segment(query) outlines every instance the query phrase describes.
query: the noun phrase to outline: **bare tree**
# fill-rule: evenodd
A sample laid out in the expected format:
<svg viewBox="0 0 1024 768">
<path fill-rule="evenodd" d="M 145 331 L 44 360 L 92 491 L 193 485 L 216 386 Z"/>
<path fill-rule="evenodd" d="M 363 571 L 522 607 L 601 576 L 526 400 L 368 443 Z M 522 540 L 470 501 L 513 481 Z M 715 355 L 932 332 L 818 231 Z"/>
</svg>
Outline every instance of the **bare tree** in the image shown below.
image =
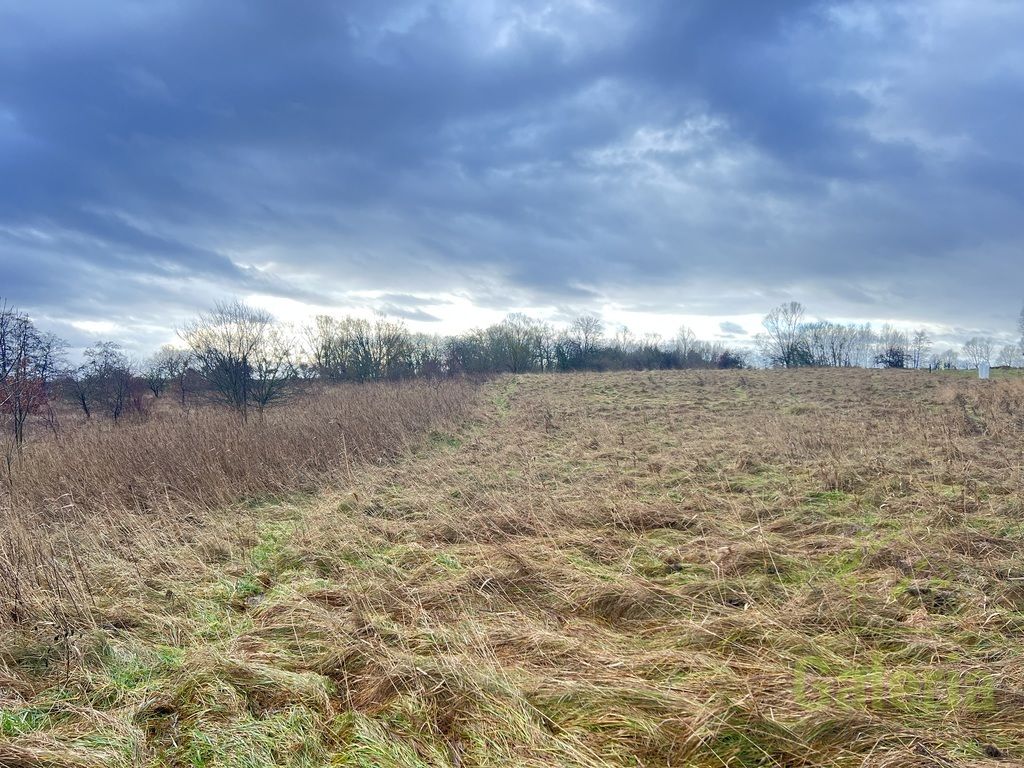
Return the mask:
<svg viewBox="0 0 1024 768">
<path fill-rule="evenodd" d="M 142 376 L 147 388 L 153 393 L 154 398 L 159 398 L 167 386 L 169 380 L 165 369 L 159 357 L 159 353 L 157 353 L 143 363 Z"/>
<path fill-rule="evenodd" d="M 492 358 L 490 334 L 486 330 L 476 329 L 456 337 L 451 337 L 446 340 L 444 353 L 446 370 L 450 373 L 481 373 L 495 370 L 497 365 Z"/>
<path fill-rule="evenodd" d="M 372 323 L 365 319 L 348 317 L 340 319 L 322 315 L 316 318 L 313 324 L 304 330 L 309 350 L 309 365 L 318 377 L 331 380 L 353 379 L 358 381 L 401 378 L 415 372 L 413 337 L 404 323 L 379 316 Z"/>
<path fill-rule="evenodd" d="M 964 355 L 970 362 L 971 366 L 976 368 L 984 364 L 990 363 L 993 350 L 993 342 L 991 338 L 974 336 L 963 344 L 962 351 Z"/>
<path fill-rule="evenodd" d="M 635 350 L 636 346 L 636 338 L 632 331 L 625 325 L 620 325 L 615 332 L 613 342 L 613 347 L 618 353 L 623 354 L 629 353 Z"/>
<path fill-rule="evenodd" d="M 369 338 L 368 357 L 373 379 L 393 379 L 402 377 L 411 371 L 411 335 L 403 322 L 392 320 L 380 315 L 372 326 Z"/>
<path fill-rule="evenodd" d="M 916 369 L 921 368 L 928 353 L 932 345 L 932 341 L 925 328 L 920 328 L 914 332 L 911 342 L 911 347 L 912 367 Z"/>
<path fill-rule="evenodd" d="M 254 308 L 236 300 L 217 303 L 211 311 L 202 314 L 179 333 L 191 350 L 199 372 L 215 396 L 246 420 L 251 406 L 262 408 L 284 395 L 286 383 L 295 379 L 294 368 L 284 363 L 287 353 L 275 328 L 273 316 L 265 310 Z"/>
<path fill-rule="evenodd" d="M 553 370 L 557 367 L 557 349 L 559 336 L 559 332 L 549 323 L 543 322 L 538 325 L 537 347 L 537 353 L 540 364 L 542 370 L 548 371 Z"/>
<path fill-rule="evenodd" d="M 263 342 L 252 357 L 252 381 L 250 389 L 252 402 L 259 410 L 261 416 L 266 408 L 287 398 L 295 391 L 293 385 L 297 377 L 296 364 L 292 354 L 293 342 L 279 327 L 272 327 Z"/>
<path fill-rule="evenodd" d="M 129 360 L 116 342 L 98 342 L 84 351 L 83 355 L 85 362 L 69 375 L 70 393 L 88 419 L 96 412 L 106 413 L 116 422 L 126 414 L 132 405 L 131 396 L 133 374 Z"/>
<path fill-rule="evenodd" d="M 683 365 L 687 365 L 691 354 L 695 352 L 696 346 L 698 342 L 696 335 L 692 329 L 685 325 L 681 325 L 678 330 L 675 339 L 675 349 Z"/>
<path fill-rule="evenodd" d="M 502 322 L 487 329 L 488 340 L 492 358 L 501 370 L 517 373 L 533 370 L 542 362 L 540 352 L 544 331 L 543 324 L 520 313 L 514 313 L 507 316 Z"/>
<path fill-rule="evenodd" d="M 593 357 L 604 333 L 604 326 L 600 318 L 595 315 L 589 314 L 574 318 L 570 324 L 567 335 L 569 339 L 577 345 L 581 365 L 586 366 Z"/>
<path fill-rule="evenodd" d="M 848 367 L 859 364 L 857 352 L 863 329 L 853 325 L 844 325 L 828 321 L 818 321 L 802 325 L 802 332 L 811 364 L 822 367 Z"/>
<path fill-rule="evenodd" d="M 445 371 L 445 361 L 446 347 L 445 338 L 437 334 L 416 333 L 410 336 L 410 344 L 411 350 L 410 357 L 414 375 L 434 378 L 441 376 Z"/>
<path fill-rule="evenodd" d="M 786 367 L 793 367 L 810 364 L 810 354 L 808 349 L 803 326 L 805 311 L 800 303 L 792 301 L 772 309 L 765 317 L 762 322 L 766 332 L 761 341 L 765 355 L 771 365 Z"/>
<path fill-rule="evenodd" d="M 347 379 L 352 362 L 352 352 L 347 331 L 348 323 L 327 315 L 318 315 L 310 326 L 305 327 L 305 335 L 308 346 L 309 363 L 316 375 L 322 379 L 336 380 Z"/>
<path fill-rule="evenodd" d="M 82 365 L 68 371 L 63 383 L 64 394 L 79 407 L 87 420 L 92 418 L 92 412 L 93 400 L 88 379 L 86 366 Z"/>
<path fill-rule="evenodd" d="M 941 369 L 946 370 L 952 370 L 960 368 L 960 361 L 958 352 L 954 349 L 947 349 L 941 353 L 933 354 L 929 364 L 930 368 L 937 370 Z"/>
<path fill-rule="evenodd" d="M 0 305 L 0 384 L 6 388 L 0 394 L 0 407 L 4 407 L 10 396 L 6 389 L 7 382 L 16 364 L 15 355 L 12 348 L 13 329 L 18 316 L 15 310 L 7 305 L 4 301 Z"/>
<path fill-rule="evenodd" d="M 194 356 L 190 349 L 185 349 L 168 345 L 160 348 L 159 354 L 165 374 L 177 389 L 180 403 L 183 408 L 186 406 Z"/>
<path fill-rule="evenodd" d="M 996 360 L 996 365 L 1000 366 L 1016 368 L 1024 367 L 1024 355 L 1019 344 L 1014 343 L 1006 344 L 1002 347 Z"/>
<path fill-rule="evenodd" d="M 52 334 L 39 332 L 29 317 L 4 303 L 0 303 L 0 412 L 8 417 L 14 444 L 19 450 L 25 439 L 25 427 L 28 416 L 50 410 L 53 383 L 63 363 L 64 342 Z"/>
<path fill-rule="evenodd" d="M 131 404 L 131 390 L 133 374 L 130 361 L 118 343 L 108 341 L 98 343 L 85 351 L 83 355 L 91 369 L 95 384 L 95 391 L 99 398 L 99 403 L 106 413 L 116 422 L 127 412 Z"/>
<path fill-rule="evenodd" d="M 143 372 L 143 377 L 148 388 L 158 397 L 168 386 L 177 389 L 179 399 L 183 408 L 186 404 L 186 399 L 188 388 L 188 376 L 193 359 L 191 350 L 164 344 L 146 363 Z"/>
</svg>

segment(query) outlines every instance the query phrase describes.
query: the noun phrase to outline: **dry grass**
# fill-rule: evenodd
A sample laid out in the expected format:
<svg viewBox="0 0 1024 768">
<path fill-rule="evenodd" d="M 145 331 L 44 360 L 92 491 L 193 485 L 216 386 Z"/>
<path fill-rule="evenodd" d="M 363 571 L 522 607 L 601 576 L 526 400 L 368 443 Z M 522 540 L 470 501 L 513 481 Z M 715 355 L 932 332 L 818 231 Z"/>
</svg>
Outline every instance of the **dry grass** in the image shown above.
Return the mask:
<svg viewBox="0 0 1024 768">
<path fill-rule="evenodd" d="M 329 766 L 1010 765 L 1024 760 L 1024 505 L 1021 446 L 1024 435 L 1024 381 L 978 382 L 952 376 L 893 371 L 627 373 L 508 377 L 489 383 L 471 425 L 439 428 L 395 462 L 361 466 L 308 495 L 253 504 L 247 516 L 206 514 L 202 534 L 115 568 L 84 623 L 55 634 L 47 624 L 5 628 L 0 650 L 0 765 Z"/>
<path fill-rule="evenodd" d="M 147 420 L 117 425 L 101 421 L 77 425 L 51 437 L 44 434 L 25 448 L 0 486 L 0 624 L 38 619 L 65 621 L 74 613 L 82 619 L 93 609 L 95 584 L 107 578 L 96 568 L 136 563 L 140 558 L 158 557 L 177 545 L 191 541 L 201 547 L 223 548 L 220 531 L 209 537 L 206 529 L 238 524 L 234 519 L 206 514 L 247 502 L 264 502 L 270 497 L 309 493 L 331 482 L 344 482 L 360 463 L 386 461 L 402 454 L 431 427 L 446 428 L 469 408 L 469 385 L 455 382 L 426 382 L 380 386 L 339 385 L 291 402 L 245 424 L 231 411 L 208 406 L 184 411 L 166 398 Z"/>
</svg>

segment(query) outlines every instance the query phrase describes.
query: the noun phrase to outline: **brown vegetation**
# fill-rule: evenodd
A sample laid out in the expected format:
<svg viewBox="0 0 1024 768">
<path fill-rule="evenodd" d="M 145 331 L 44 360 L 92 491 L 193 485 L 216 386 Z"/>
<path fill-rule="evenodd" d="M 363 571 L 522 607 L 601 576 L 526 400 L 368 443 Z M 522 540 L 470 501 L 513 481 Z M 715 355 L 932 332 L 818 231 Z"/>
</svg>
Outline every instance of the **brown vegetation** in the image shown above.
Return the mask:
<svg viewBox="0 0 1024 768">
<path fill-rule="evenodd" d="M 189 536 L 141 550 L 134 561 L 89 549 L 94 566 L 88 622 L 7 624 L 0 646 L 0 765 L 408 766 L 867 765 L 899 766 L 1004 765 L 1024 759 L 1024 518 L 1020 450 L 1024 429 L 1024 383 L 902 371 L 796 370 L 505 376 L 486 385 L 472 422 L 464 427 L 409 424 L 433 431 L 426 441 L 392 440 L 400 460 L 340 471 L 317 465 L 320 492 L 253 503 L 244 515 L 212 511 L 210 498 Z M 290 483 L 279 473 L 269 487 L 283 492 Z M 288 450 L 315 452 L 295 438 Z"/>
<path fill-rule="evenodd" d="M 307 493 L 354 472 L 353 464 L 386 460 L 402 454 L 426 429 L 449 424 L 467 408 L 468 385 L 454 381 L 395 384 L 391 386 L 332 385 L 312 392 L 247 423 L 230 410 L 207 407 L 181 409 L 173 401 L 130 423 L 90 422 L 66 428 L 51 437 L 42 436 L 15 456 L 0 493 L 0 624 L 44 616 L 56 600 L 54 620 L 65 620 L 68 613 L 88 612 L 100 562 L 133 563 L 162 552 L 168 545 L 194 539 L 197 531 L 224 521 L 210 518 L 207 512 L 237 507 L 239 502 L 264 500 L 270 496 Z"/>
</svg>

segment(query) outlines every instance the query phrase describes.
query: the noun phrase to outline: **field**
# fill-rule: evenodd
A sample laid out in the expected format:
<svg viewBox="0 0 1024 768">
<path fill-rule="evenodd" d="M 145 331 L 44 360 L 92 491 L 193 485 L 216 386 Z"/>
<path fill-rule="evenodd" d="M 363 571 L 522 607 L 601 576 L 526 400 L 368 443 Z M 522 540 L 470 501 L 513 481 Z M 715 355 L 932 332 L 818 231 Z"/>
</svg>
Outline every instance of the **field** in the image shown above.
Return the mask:
<svg viewBox="0 0 1024 768">
<path fill-rule="evenodd" d="M 302 766 L 932 766 L 1024 764 L 1024 382 L 907 371 L 802 370 L 794 371 L 706 371 L 504 376 L 479 385 L 363 395 L 360 427 L 347 432 L 345 460 L 325 429 L 318 437 L 328 455 L 286 425 L 272 435 L 293 441 L 287 451 L 268 451 L 257 473 L 209 475 L 224 491 L 171 494 L 173 471 L 162 484 L 140 480 L 101 509 L 102 472 L 88 481 L 97 509 L 66 520 L 53 511 L 61 483 L 85 482 L 61 473 L 51 448 L 27 457 L 37 467 L 6 519 L 6 560 L 0 560 L 0 766 Z M 288 455 L 309 456 L 290 482 Z M 35 554 L 20 562 L 14 541 Z"/>
</svg>

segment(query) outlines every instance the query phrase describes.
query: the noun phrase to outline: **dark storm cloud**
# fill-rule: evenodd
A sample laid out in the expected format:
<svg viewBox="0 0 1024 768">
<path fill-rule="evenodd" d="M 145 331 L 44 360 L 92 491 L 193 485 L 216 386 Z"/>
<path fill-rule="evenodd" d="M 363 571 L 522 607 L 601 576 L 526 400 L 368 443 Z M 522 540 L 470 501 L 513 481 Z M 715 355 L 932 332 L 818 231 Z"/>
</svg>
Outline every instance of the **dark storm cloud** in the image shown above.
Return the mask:
<svg viewBox="0 0 1024 768">
<path fill-rule="evenodd" d="M 170 327 L 218 295 L 261 294 L 327 307 L 346 305 L 351 291 L 386 291 L 376 303 L 401 317 L 431 322 L 431 294 L 457 292 L 482 307 L 595 307 L 607 302 L 643 311 L 730 315 L 762 312 L 778 300 L 801 298 L 816 314 L 929 321 L 999 332 L 1011 328 L 1024 276 L 1019 250 L 1024 232 L 1024 66 L 1020 55 L 1024 10 L 1003 2 L 763 2 L 485 1 L 294 3 L 190 0 L 8 3 L 0 2 L 0 293 L 44 316 L 67 320 L 109 320 L 122 329 Z"/>
</svg>

